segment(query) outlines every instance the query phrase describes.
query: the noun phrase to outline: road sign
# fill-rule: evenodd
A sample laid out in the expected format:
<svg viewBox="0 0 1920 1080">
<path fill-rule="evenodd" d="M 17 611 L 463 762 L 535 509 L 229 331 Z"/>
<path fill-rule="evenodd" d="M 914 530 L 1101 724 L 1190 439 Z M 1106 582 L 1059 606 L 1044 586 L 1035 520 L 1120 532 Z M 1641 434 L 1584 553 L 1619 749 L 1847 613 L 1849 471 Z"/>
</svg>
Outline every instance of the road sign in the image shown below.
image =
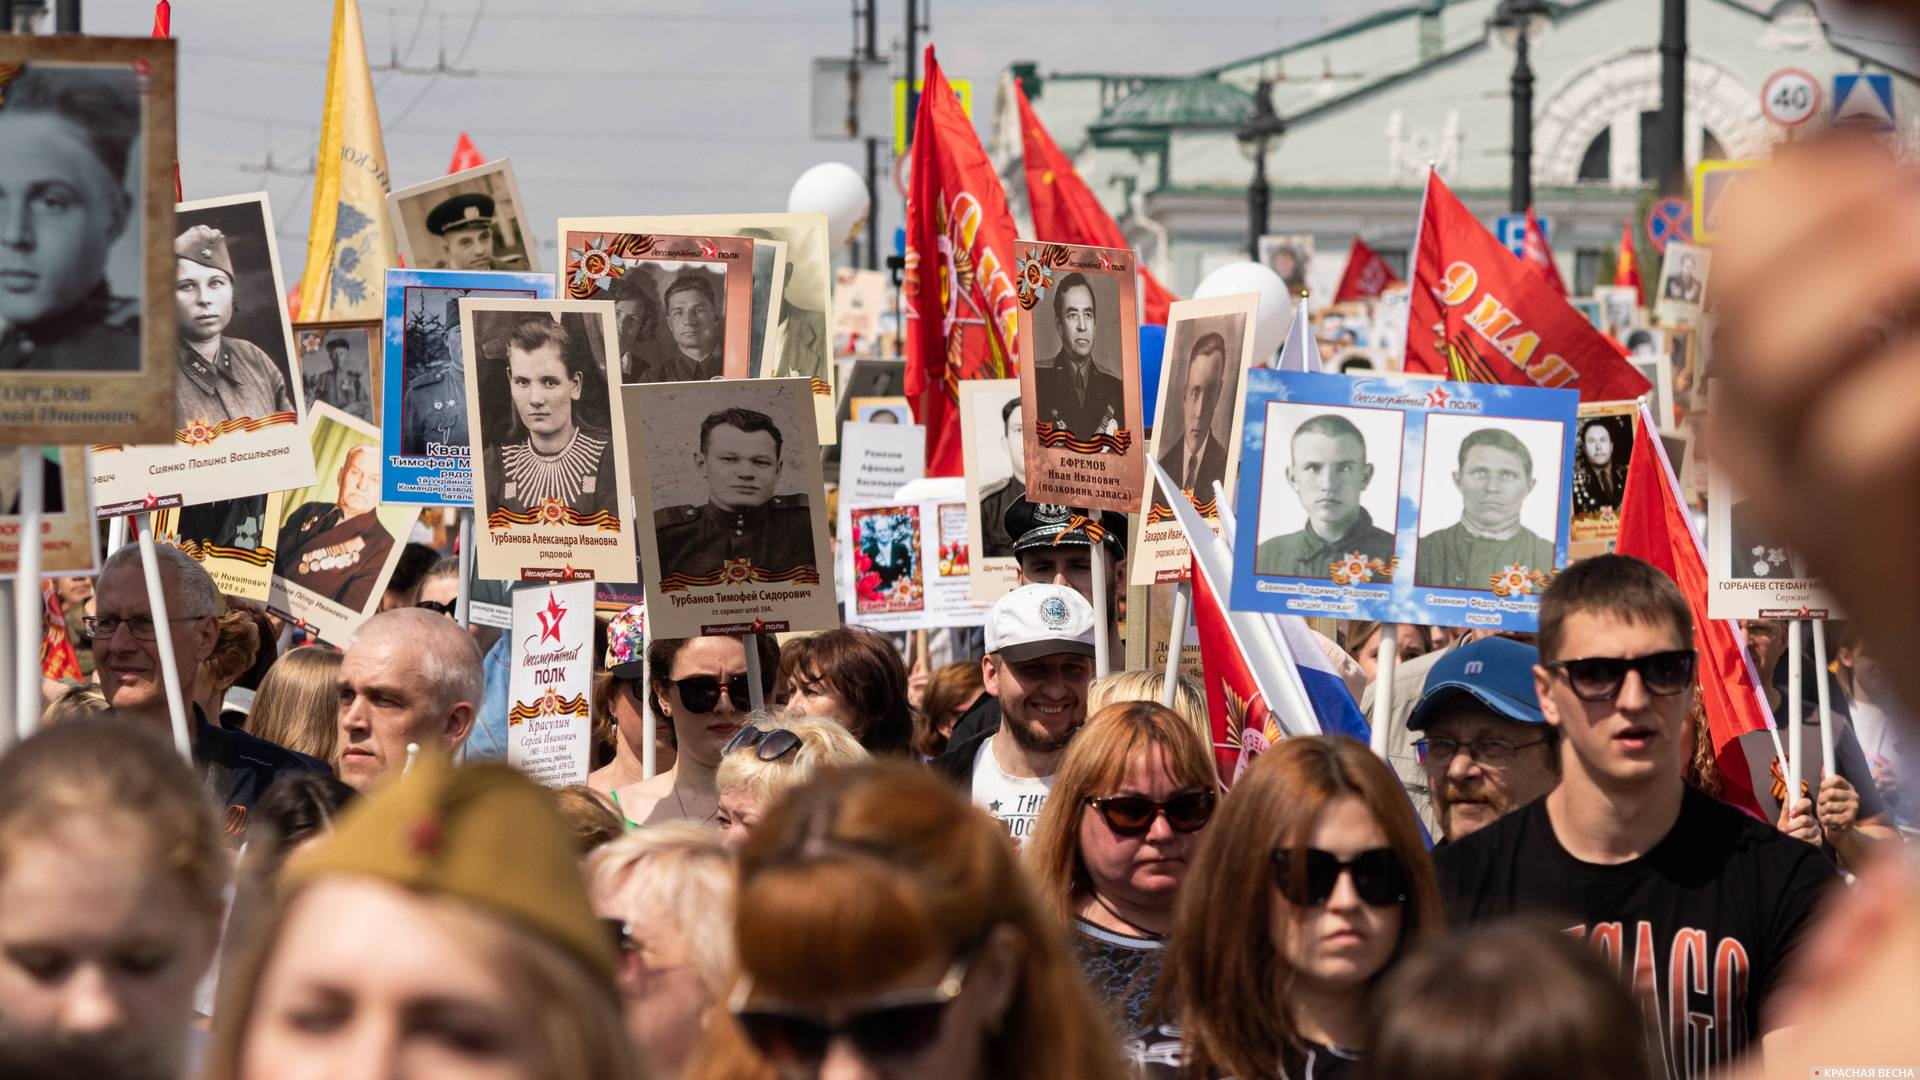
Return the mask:
<svg viewBox="0 0 1920 1080">
<path fill-rule="evenodd" d="M 1718 206 L 1733 184 L 1745 172 L 1759 167 L 1765 163 L 1758 160 L 1708 160 L 1696 165 L 1694 172 L 1692 230 L 1695 243 L 1711 243 L 1717 239 Z"/>
<path fill-rule="evenodd" d="M 1649 243 L 1657 253 L 1664 254 L 1668 243 L 1675 240 L 1685 243 L 1693 243 L 1692 210 L 1688 200 L 1677 197 L 1667 197 L 1659 200 L 1652 207 L 1647 218 L 1645 231 Z"/>
<path fill-rule="evenodd" d="M 1526 214 L 1511 214 L 1502 216 L 1496 219 L 1495 235 L 1501 244 L 1509 249 L 1518 258 L 1526 259 L 1525 246 L 1527 219 Z M 1544 239 L 1551 247 L 1551 219 L 1545 216 L 1536 215 Z"/>
<path fill-rule="evenodd" d="M 1769 120 L 1783 127 L 1794 127 L 1809 120 L 1817 113 L 1821 104 L 1821 91 L 1819 82 L 1810 74 L 1797 68 L 1785 68 L 1775 72 L 1766 79 L 1761 90 L 1761 103 L 1763 112 Z"/>
<path fill-rule="evenodd" d="M 905 79 L 894 79 L 893 84 L 893 96 L 895 121 L 894 132 L 894 147 L 896 156 L 905 155 L 908 148 L 907 129 L 908 98 Z M 970 80 L 950 79 L 949 83 L 960 103 L 964 113 L 971 119 L 972 85 Z M 914 88 L 917 95 L 924 88 L 924 81 L 916 79 Z"/>
<path fill-rule="evenodd" d="M 1833 122 L 1837 125 L 1850 125 L 1877 132 L 1890 132 L 1894 130 L 1894 99 L 1891 75 L 1862 72 L 1835 74 L 1833 86 L 1834 105 Z"/>
</svg>

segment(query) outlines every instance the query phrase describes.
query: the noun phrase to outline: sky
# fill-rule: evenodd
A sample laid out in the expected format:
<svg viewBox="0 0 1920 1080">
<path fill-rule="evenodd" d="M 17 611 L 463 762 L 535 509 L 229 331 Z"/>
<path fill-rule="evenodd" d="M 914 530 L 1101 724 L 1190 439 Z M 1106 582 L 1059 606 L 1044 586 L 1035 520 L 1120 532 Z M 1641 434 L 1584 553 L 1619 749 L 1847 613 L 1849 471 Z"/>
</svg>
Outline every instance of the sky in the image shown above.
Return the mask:
<svg viewBox="0 0 1920 1080">
<path fill-rule="evenodd" d="M 512 158 L 547 270 L 553 269 L 553 223 L 561 216 L 785 210 L 787 189 L 807 166 L 834 159 L 864 169 L 862 143 L 814 141 L 809 134 L 809 79 L 814 56 L 846 56 L 854 44 L 849 0 L 362 0 L 362 18 L 377 91 L 392 183 L 401 188 L 444 174 L 462 129 L 488 159 Z M 173 31 L 180 41 L 179 130 L 182 184 L 188 200 L 267 190 L 276 217 L 282 266 L 290 287 L 303 265 L 333 0 L 173 0 Z M 929 35 L 950 78 L 975 80 L 977 127 L 990 119 L 993 81 L 1009 63 L 1030 59 L 1048 71 L 1187 72 L 1299 39 L 1405 0 L 1208 0 L 1200 9 L 1153 0 L 1027 0 L 934 0 Z M 84 31 L 100 35 L 146 35 L 152 26 L 152 0 L 84 0 Z M 900 0 L 882 0 L 878 20 L 878 47 L 899 65 L 906 5 Z M 900 199 L 883 172 L 879 224 L 884 249 L 901 219 Z M 891 166 L 890 142 L 883 147 L 883 170 Z"/>
</svg>

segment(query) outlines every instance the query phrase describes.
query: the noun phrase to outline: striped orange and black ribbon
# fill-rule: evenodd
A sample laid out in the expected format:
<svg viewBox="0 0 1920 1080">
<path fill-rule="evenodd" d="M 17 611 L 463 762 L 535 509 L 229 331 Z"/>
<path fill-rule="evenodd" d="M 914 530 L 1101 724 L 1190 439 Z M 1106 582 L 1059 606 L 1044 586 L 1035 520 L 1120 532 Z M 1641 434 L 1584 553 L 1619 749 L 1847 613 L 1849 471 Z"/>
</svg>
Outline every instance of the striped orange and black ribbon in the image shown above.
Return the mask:
<svg viewBox="0 0 1920 1080">
<path fill-rule="evenodd" d="M 177 546 L 184 552 L 198 561 L 203 562 L 213 559 L 224 559 L 237 561 L 258 567 L 266 567 L 273 563 L 275 555 L 274 550 L 261 548 L 245 549 L 188 539 L 180 541 Z"/>
<path fill-rule="evenodd" d="M 1133 438 L 1131 431 L 1123 429 L 1110 434 L 1102 433 L 1089 438 L 1081 438 L 1073 435 L 1062 425 L 1057 425 L 1050 421 L 1041 421 L 1037 426 L 1038 440 L 1042 446 L 1053 449 L 1062 449 L 1081 454 L 1110 453 L 1125 453 L 1132 444 Z"/>
<path fill-rule="evenodd" d="M 556 521 L 547 521 L 539 510 L 511 511 L 504 508 L 497 508 L 488 515 L 487 522 L 489 530 L 504 531 L 514 526 L 563 525 L 617 532 L 622 528 L 619 519 L 610 511 L 603 509 L 589 515 L 584 515 L 567 506 Z"/>
<path fill-rule="evenodd" d="M 590 716 L 590 705 L 585 695 L 575 695 L 570 698 L 539 699 L 530 703 L 516 703 L 510 708 L 508 716 L 510 726 L 515 726 L 542 716 Z"/>
<path fill-rule="evenodd" d="M 297 422 L 298 416 L 293 411 L 282 411 L 259 417 L 242 417 L 225 420 L 217 424 L 208 424 L 202 435 L 196 438 L 192 429 L 177 430 L 174 435 L 176 442 L 189 445 L 208 444 L 225 435 L 237 433 L 249 433 L 280 424 Z"/>
<path fill-rule="evenodd" d="M 749 564 L 737 573 L 724 566 L 702 575 L 679 573 L 667 575 L 661 580 L 660 588 L 663 593 L 684 591 L 693 587 L 758 583 L 784 583 L 818 585 L 820 581 L 819 573 L 811 565 L 798 565 L 781 572 L 774 572 Z"/>
<path fill-rule="evenodd" d="M 1153 525 L 1172 520 L 1176 517 L 1170 505 L 1154 504 L 1149 510 L 1144 524 Z M 1204 517 L 1211 518 L 1218 516 L 1217 499 L 1209 499 L 1203 503 L 1199 502 L 1190 491 L 1183 490 L 1182 494 L 1186 496 L 1198 513 Z"/>
</svg>

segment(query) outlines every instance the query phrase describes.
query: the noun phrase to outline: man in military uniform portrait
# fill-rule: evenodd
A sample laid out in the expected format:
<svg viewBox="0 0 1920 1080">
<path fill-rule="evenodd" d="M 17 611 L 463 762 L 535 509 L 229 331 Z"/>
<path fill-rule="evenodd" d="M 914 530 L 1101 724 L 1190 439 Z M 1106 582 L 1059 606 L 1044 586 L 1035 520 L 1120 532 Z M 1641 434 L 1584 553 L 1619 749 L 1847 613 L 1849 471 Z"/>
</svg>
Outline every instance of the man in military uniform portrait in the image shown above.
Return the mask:
<svg viewBox="0 0 1920 1080">
<path fill-rule="evenodd" d="M 1255 551 L 1255 574 L 1330 580 L 1332 564 L 1355 552 L 1390 567 L 1395 553 L 1392 533 L 1375 525 L 1359 498 L 1374 477 L 1375 467 L 1367 462 L 1367 447 L 1361 431 L 1347 418 L 1336 413 L 1321 413 L 1302 423 L 1290 439 L 1290 461 L 1284 473 L 1307 517 L 1305 528 L 1261 541 Z"/>
<path fill-rule="evenodd" d="M 5 87 L 4 104 L 0 104 L 0 371 L 94 372 L 139 370 L 141 363 L 139 300 L 113 295 L 107 281 L 108 256 L 134 219 L 136 200 L 124 187 L 131 147 L 139 133 L 141 88 L 131 72 L 30 64 Z"/>
<path fill-rule="evenodd" d="M 1005 479 L 980 492 L 980 511 L 985 558 L 1012 558 L 1015 536 L 1010 533 L 1005 521 L 1006 511 L 1016 502 L 1023 501 L 1026 495 L 1024 464 L 1024 422 L 1022 400 L 1017 396 L 1006 402 L 1001 411 L 1006 450 L 1012 469 Z"/>
<path fill-rule="evenodd" d="M 1747 499 L 1741 499 L 1732 503 L 1728 511 L 1728 544 L 1731 555 L 1729 571 L 1732 578 L 1752 580 L 1761 579 L 1787 580 L 1809 577 L 1802 561 L 1779 537 L 1764 526 Z"/>
<path fill-rule="evenodd" d="M 336 478 L 338 493 L 333 503 L 310 501 L 296 508 L 279 529 L 274 574 L 353 611 L 364 611 L 395 540 L 375 514 L 380 492 L 380 464 L 376 445 L 361 442 L 349 448 Z"/>
<path fill-rule="evenodd" d="M 257 495 L 235 499 L 222 500 L 185 507 L 179 512 L 175 531 L 179 546 L 202 561 L 208 557 L 207 546 L 217 546 L 252 552 L 262 546 L 265 531 L 268 495 Z"/>
<path fill-rule="evenodd" d="M 1214 435 L 1214 416 L 1223 391 L 1226 368 L 1226 342 L 1220 333 L 1200 334 L 1189 351 L 1177 405 L 1182 424 L 1179 436 L 1168 443 L 1158 462 L 1183 492 L 1189 492 L 1195 505 L 1203 505 L 1214 499 L 1214 485 L 1225 481 L 1228 450 Z M 1156 487 L 1154 506 L 1167 507 L 1167 493 Z"/>
<path fill-rule="evenodd" d="M 460 345 L 457 298 L 448 298 L 445 307 L 445 321 L 418 313 L 411 317 L 406 336 L 407 358 L 419 357 L 423 364 L 409 377 L 404 394 L 401 454 L 410 456 L 457 457 L 469 452 L 466 391 Z"/>
<path fill-rule="evenodd" d="M 804 495 L 775 495 L 782 470 L 783 435 L 770 416 L 752 409 L 727 408 L 708 415 L 701 424 L 695 468 L 709 489 L 706 504 L 673 506 L 655 512 L 660 575 L 702 579 L 717 575 L 728 562 L 746 559 L 751 570 L 778 577 L 799 566 L 818 572 L 811 512 Z"/>
<path fill-rule="evenodd" d="M 474 192 L 450 196 L 436 205 L 427 215 L 425 228 L 441 242 L 441 255 L 436 265 L 440 268 L 460 270 L 525 270 L 523 258 L 499 258 L 495 254 L 496 208 L 494 199 L 483 193 Z"/>
<path fill-rule="evenodd" d="M 1451 475 L 1462 501 L 1462 515 L 1457 523 L 1420 537 L 1417 549 L 1415 581 L 1418 586 L 1492 591 L 1492 578 L 1510 565 L 1550 573 L 1555 569 L 1554 541 L 1535 535 L 1520 522 L 1524 502 L 1535 486 L 1532 456 L 1524 444 L 1510 432 L 1497 428 L 1482 428 L 1469 433 L 1459 447 L 1457 470 Z"/>
<path fill-rule="evenodd" d="M 784 266 L 782 302 L 776 322 L 776 331 L 780 344 L 780 355 L 773 373 L 774 377 L 803 377 L 825 381 L 828 376 L 826 365 L 828 353 L 827 320 L 824 312 L 795 303 L 793 290 L 796 262 L 789 256 Z M 758 240 L 781 240 L 765 229 L 745 228 L 738 235 Z M 789 248 L 790 256 L 797 249 Z"/>
<path fill-rule="evenodd" d="M 176 362 L 177 419 L 181 428 L 196 420 L 216 424 L 226 420 L 264 417 L 277 413 L 295 413 L 295 406 L 280 365 L 256 344 L 224 333 L 235 314 L 235 276 L 226 236 L 219 230 L 203 224 L 190 227 L 176 238 L 176 320 L 180 338 Z"/>
<path fill-rule="evenodd" d="M 372 421 L 371 410 L 365 383 L 358 370 L 348 367 L 352 344 L 344 337 L 336 335 L 328 337 L 325 346 L 330 366 L 319 374 L 315 382 L 314 400 L 329 404 L 361 419 Z"/>
<path fill-rule="evenodd" d="M 1701 280 L 1697 273 L 1695 256 L 1688 253 L 1681 253 L 1677 261 L 1677 269 L 1668 276 L 1663 292 L 1663 298 L 1688 304 L 1699 304 L 1701 295 Z"/>
<path fill-rule="evenodd" d="M 665 349 L 656 349 L 656 355 L 647 372 L 635 382 L 704 381 L 719 378 L 724 374 L 724 307 L 715 287 L 716 274 L 700 269 L 682 270 L 668 285 L 663 292 L 663 306 L 671 343 Z"/>
<path fill-rule="evenodd" d="M 1075 272 L 1064 275 L 1052 293 L 1053 316 L 1060 342 L 1058 351 L 1035 371 L 1036 405 L 1041 419 L 1065 428 L 1074 437 L 1083 439 L 1120 430 L 1125 421 L 1123 384 L 1119 377 L 1101 370 L 1094 357 L 1097 341 L 1096 301 L 1092 284 L 1084 274 Z M 1119 343 L 1098 344 L 1104 352 L 1116 348 Z M 1112 366 L 1118 371 L 1117 359 Z"/>
</svg>

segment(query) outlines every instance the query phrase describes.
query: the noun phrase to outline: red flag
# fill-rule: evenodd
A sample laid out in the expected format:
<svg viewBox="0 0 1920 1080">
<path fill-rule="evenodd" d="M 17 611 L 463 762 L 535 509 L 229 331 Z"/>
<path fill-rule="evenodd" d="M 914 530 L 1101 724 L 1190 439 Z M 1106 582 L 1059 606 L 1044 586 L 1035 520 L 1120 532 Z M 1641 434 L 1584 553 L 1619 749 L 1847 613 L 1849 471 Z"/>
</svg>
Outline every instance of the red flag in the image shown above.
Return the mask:
<svg viewBox="0 0 1920 1080">
<path fill-rule="evenodd" d="M 1379 296 L 1388 287 L 1401 282 L 1389 263 L 1356 235 L 1352 243 L 1346 268 L 1332 302 L 1339 303 Z"/>
<path fill-rule="evenodd" d="M 1097 199 L 1040 122 L 1016 78 L 1015 89 L 1023 140 L 1023 161 L 1030 208 L 1037 240 L 1115 248 L 1131 248 L 1122 230 Z M 1176 298 L 1143 266 L 1138 266 L 1144 294 L 1141 323 L 1166 325 L 1169 305 Z"/>
<path fill-rule="evenodd" d="M 151 34 L 152 38 L 165 39 L 171 37 L 170 26 L 171 9 L 169 0 L 156 0 L 153 24 Z M 177 160 L 174 165 L 176 196 L 176 202 L 183 200 L 179 168 Z"/>
<path fill-rule="evenodd" d="M 1523 259 L 1541 269 L 1555 289 L 1562 296 L 1567 296 L 1567 289 L 1555 262 L 1546 236 L 1533 209 L 1529 207 L 1526 214 L 1526 227 L 1523 240 Z"/>
<path fill-rule="evenodd" d="M 1752 773 L 1739 740 L 1742 735 L 1769 729 L 1770 715 L 1742 635 L 1733 621 L 1711 619 L 1708 614 L 1708 576 L 1704 553 L 1650 411 L 1641 406 L 1619 520 L 1616 552 L 1642 559 L 1669 575 L 1678 585 L 1692 612 L 1700 661 L 1699 679 L 1708 727 L 1722 782 L 1722 800 L 1766 819 L 1753 790 Z"/>
<path fill-rule="evenodd" d="M 447 173 L 452 174 L 486 164 L 486 159 L 477 149 L 467 132 L 463 131 L 459 135 Z"/>
<path fill-rule="evenodd" d="M 1613 284 L 1617 286 L 1630 286 L 1637 290 L 1643 289 L 1638 270 L 1630 223 L 1623 221 L 1623 231 L 1617 254 L 1615 275 Z"/>
<path fill-rule="evenodd" d="M 961 476 L 963 471 L 957 391 L 958 380 L 1010 378 L 1017 362 L 1014 223 L 996 171 L 928 46 L 910 161 L 910 191 L 906 213 L 906 269 L 903 291 L 907 312 L 905 387 L 917 420 L 927 429 L 927 476 Z"/>
<path fill-rule="evenodd" d="M 1651 390 L 1649 381 L 1536 271 L 1518 264 L 1509 249 L 1499 243 L 1433 172 L 1429 174 L 1420 223 L 1413 272 L 1405 366 L 1408 371 L 1436 374 L 1455 380 L 1578 390 L 1582 401 L 1632 400 Z"/>
<path fill-rule="evenodd" d="M 1216 767 L 1223 785 L 1230 784 L 1244 768 L 1244 764 L 1266 748 L 1273 723 L 1269 705 L 1236 638 L 1224 605 L 1220 600 L 1200 558 L 1196 554 L 1192 566 L 1192 614 L 1202 654 L 1202 667 Z"/>
</svg>

